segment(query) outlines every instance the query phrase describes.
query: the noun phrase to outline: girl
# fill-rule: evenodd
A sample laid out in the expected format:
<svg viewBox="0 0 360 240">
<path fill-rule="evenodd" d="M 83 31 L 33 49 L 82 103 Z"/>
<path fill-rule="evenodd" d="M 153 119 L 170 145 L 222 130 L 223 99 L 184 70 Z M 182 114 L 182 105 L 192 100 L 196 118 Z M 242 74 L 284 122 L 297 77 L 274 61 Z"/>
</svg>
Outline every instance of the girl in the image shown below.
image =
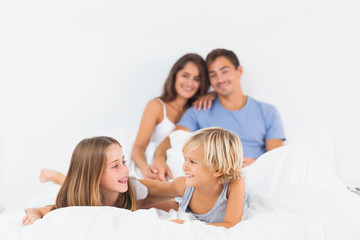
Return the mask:
<svg viewBox="0 0 360 240">
<path fill-rule="evenodd" d="M 245 192 L 245 182 L 241 175 L 242 164 L 243 160 L 242 151 L 242 146 L 239 138 L 234 134 L 221 128 L 214 127 L 199 130 L 193 133 L 185 143 L 183 150 L 185 161 L 183 165 L 183 170 L 186 176 L 176 178 L 171 182 L 163 182 L 151 180 L 140 180 L 148 189 L 149 195 L 158 196 L 182 197 L 177 206 L 184 211 L 192 213 L 198 220 L 203 221 L 215 226 L 221 226 L 229 228 L 237 224 L 241 220 L 244 208 Z M 178 219 L 173 222 L 182 223 L 184 222 Z"/>
<path fill-rule="evenodd" d="M 26 209 L 26 215 L 22 221 L 24 225 L 32 224 L 35 220 L 41 218 L 51 210 L 71 206 L 111 206 L 128 209 L 132 211 L 137 210 L 137 201 L 135 192 L 133 187 L 129 180 L 129 172 L 127 168 L 121 146 L 117 140 L 109 137 L 95 137 L 82 140 L 76 147 L 73 152 L 68 172 L 62 184 L 62 186 L 57 196 L 55 205 L 42 208 Z"/>
</svg>

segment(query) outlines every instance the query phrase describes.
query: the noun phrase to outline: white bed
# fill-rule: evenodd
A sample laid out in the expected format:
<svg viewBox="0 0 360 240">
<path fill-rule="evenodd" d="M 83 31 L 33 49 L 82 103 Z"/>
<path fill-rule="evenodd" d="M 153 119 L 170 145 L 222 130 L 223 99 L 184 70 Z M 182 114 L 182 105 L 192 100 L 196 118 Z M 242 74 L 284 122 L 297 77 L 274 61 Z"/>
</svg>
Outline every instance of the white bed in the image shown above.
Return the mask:
<svg viewBox="0 0 360 240">
<path fill-rule="evenodd" d="M 173 239 L 278 239 L 317 239 L 337 239 L 356 240 L 360 239 L 360 196 L 348 191 L 331 169 L 307 146 L 299 145 L 292 145 L 279 148 L 262 155 L 256 162 L 245 170 L 249 206 L 245 211 L 242 221 L 231 229 L 209 226 L 192 218 L 189 214 L 172 211 L 168 213 L 154 209 L 131 212 L 127 210 L 108 207 L 75 207 L 65 208 L 53 211 L 30 226 L 22 227 L 21 220 L 24 215 L 23 209 L 7 210 L 0 215 L 0 239 Z M 168 151 L 169 161 L 172 168 L 178 168 L 182 162 L 180 151 L 185 134 L 179 133 L 172 135 L 172 144 L 178 144 Z M 51 191 L 34 197 L 32 204 L 45 203 L 45 197 L 49 202 L 49 195 L 55 196 L 54 186 Z M 181 225 L 167 221 L 174 218 L 181 218 L 189 221 Z"/>
</svg>

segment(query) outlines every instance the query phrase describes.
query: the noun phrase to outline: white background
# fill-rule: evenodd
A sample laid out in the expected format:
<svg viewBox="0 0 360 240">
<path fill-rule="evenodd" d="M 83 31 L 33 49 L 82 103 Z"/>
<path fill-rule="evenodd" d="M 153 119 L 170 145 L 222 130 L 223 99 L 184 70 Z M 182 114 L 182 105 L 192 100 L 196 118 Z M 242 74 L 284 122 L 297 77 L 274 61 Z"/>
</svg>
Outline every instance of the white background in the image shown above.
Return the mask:
<svg viewBox="0 0 360 240">
<path fill-rule="evenodd" d="M 360 158 L 358 152 L 360 145 L 359 83 L 360 79 L 360 3 L 354 0 L 276 0 L 170 1 L 166 0 L 138 1 L 101 0 L 97 1 L 65 0 L 61 1 L 45 0 L 0 0 L 0 7 L 0 188 L 0 205 L 6 207 L 16 202 L 24 201 L 42 189 L 38 177 L 41 168 L 54 168 L 66 173 L 71 154 L 75 146 L 81 139 L 98 135 L 107 135 L 115 137 L 126 147 L 130 148 L 140 120 L 141 114 L 148 100 L 159 95 L 164 81 L 173 63 L 185 53 L 195 52 L 205 57 L 208 52 L 215 48 L 233 49 L 245 69 L 241 82 L 245 93 L 257 99 L 275 105 L 281 114 L 287 137 L 287 143 L 307 142 L 330 164 L 345 184 L 355 183 L 360 185 Z"/>
</svg>

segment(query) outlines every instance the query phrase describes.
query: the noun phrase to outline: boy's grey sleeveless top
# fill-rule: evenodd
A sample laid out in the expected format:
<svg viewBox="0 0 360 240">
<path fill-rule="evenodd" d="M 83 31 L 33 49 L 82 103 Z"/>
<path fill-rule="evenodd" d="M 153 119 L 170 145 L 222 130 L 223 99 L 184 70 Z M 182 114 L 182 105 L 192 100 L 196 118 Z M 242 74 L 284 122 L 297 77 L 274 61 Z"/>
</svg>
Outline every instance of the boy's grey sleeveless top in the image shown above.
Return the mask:
<svg viewBox="0 0 360 240">
<path fill-rule="evenodd" d="M 227 198 L 226 196 L 228 187 L 228 183 L 225 183 L 221 193 L 212 209 L 208 212 L 204 214 L 198 214 L 192 213 L 188 206 L 191 198 L 193 194 L 195 188 L 193 187 L 186 187 L 186 189 L 183 198 L 179 198 L 179 207 L 184 211 L 190 213 L 196 217 L 196 219 L 205 222 L 209 223 L 224 222 L 224 218 L 227 205 Z"/>
</svg>

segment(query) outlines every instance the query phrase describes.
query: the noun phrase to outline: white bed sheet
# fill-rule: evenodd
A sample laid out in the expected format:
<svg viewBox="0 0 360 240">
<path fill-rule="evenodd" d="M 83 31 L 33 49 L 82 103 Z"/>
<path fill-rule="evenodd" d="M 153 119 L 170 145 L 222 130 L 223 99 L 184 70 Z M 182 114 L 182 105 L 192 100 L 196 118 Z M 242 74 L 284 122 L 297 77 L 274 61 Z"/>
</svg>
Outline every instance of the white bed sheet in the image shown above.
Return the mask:
<svg viewBox="0 0 360 240">
<path fill-rule="evenodd" d="M 309 148 L 299 145 L 282 147 L 269 152 L 260 157 L 255 163 L 246 169 L 246 178 L 249 205 L 244 214 L 242 221 L 231 229 L 210 226 L 191 218 L 189 214 L 173 211 L 169 213 L 154 209 L 131 212 L 127 210 L 108 207 L 74 207 L 59 209 L 50 213 L 30 226 L 23 227 L 20 221 L 24 215 L 23 210 L 9 211 L 0 214 L 0 239 L 166 239 L 300 239 L 337 239 L 356 240 L 360 239 L 360 197 L 348 191 L 338 178 L 324 162 L 313 152 Z M 188 221 L 181 225 L 167 221 L 174 218 L 180 218 Z"/>
</svg>

